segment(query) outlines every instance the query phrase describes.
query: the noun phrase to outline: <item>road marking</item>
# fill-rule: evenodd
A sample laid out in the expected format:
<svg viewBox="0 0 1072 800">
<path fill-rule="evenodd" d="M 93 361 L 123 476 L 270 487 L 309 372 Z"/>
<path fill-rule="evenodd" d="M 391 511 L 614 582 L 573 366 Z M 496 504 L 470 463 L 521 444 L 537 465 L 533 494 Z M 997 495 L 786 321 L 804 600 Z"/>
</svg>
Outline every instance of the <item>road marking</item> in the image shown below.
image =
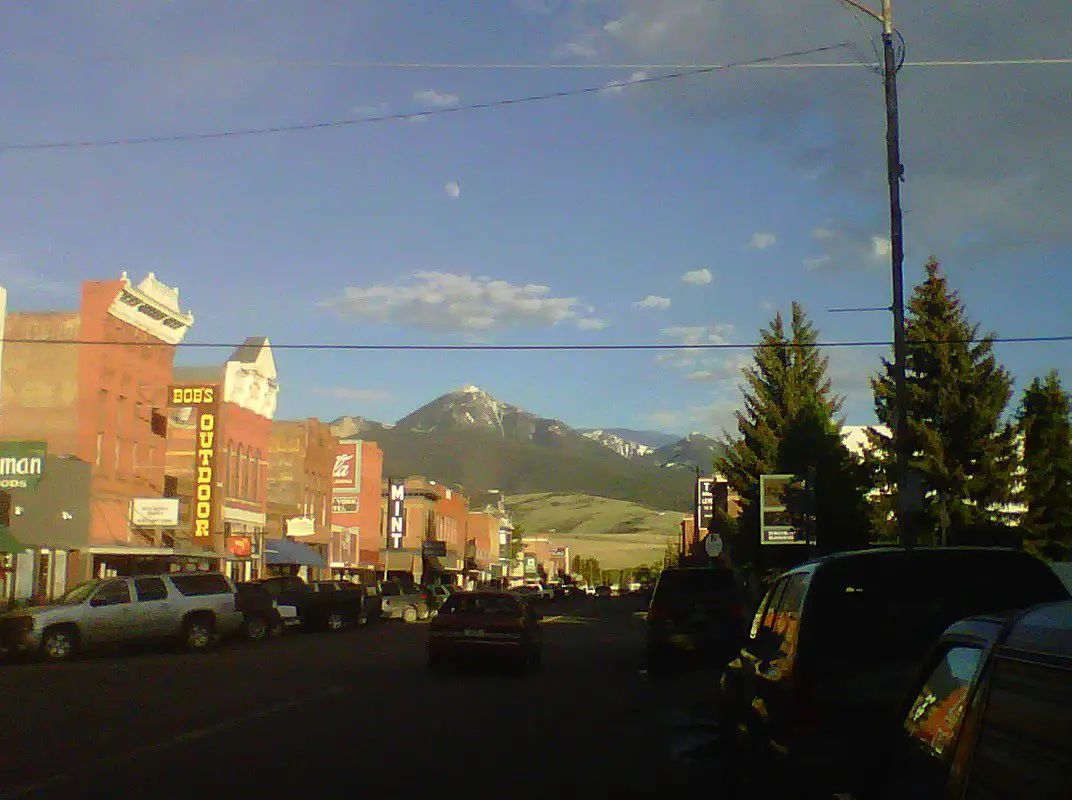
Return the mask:
<svg viewBox="0 0 1072 800">
<path fill-rule="evenodd" d="M 181 733 L 168 739 L 116 755 L 90 759 L 79 763 L 74 770 L 52 775 L 35 782 L 0 791 L 0 795 L 5 799 L 23 797 L 73 781 L 75 773 L 90 772 L 104 768 L 114 767 L 149 756 L 159 754 L 240 726 L 246 723 L 306 704 L 326 699 L 347 690 L 346 686 L 333 686 L 319 693 L 295 700 L 291 700 L 258 710 L 245 715 Z"/>
</svg>

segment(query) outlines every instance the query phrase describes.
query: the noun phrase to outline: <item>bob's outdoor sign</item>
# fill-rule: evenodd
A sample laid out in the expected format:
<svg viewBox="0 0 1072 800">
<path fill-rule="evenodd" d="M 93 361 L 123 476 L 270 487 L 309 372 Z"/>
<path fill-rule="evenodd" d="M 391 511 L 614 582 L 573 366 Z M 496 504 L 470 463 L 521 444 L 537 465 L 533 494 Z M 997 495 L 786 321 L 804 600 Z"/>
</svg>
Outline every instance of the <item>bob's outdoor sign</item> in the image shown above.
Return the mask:
<svg viewBox="0 0 1072 800">
<path fill-rule="evenodd" d="M 196 539 L 212 538 L 215 514 L 216 459 L 218 444 L 217 428 L 218 412 L 217 386 L 212 385 L 173 385 L 168 388 L 169 405 L 179 407 L 193 407 L 194 495 L 192 499 L 192 536 Z"/>
<path fill-rule="evenodd" d="M 0 441 L 0 489 L 36 489 L 43 475 L 48 443 L 40 441 Z"/>
</svg>

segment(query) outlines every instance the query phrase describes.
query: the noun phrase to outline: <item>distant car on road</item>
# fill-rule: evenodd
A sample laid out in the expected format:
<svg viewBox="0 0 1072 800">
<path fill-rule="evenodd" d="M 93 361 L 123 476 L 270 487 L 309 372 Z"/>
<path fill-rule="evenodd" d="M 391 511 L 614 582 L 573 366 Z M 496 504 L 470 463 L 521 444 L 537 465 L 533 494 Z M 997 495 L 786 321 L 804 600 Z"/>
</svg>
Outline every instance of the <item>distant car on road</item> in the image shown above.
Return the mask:
<svg viewBox="0 0 1072 800">
<path fill-rule="evenodd" d="M 396 581 L 383 581 L 380 587 L 381 605 L 381 616 L 388 619 L 401 619 L 405 622 L 410 623 L 430 618 L 431 610 L 426 592 L 422 591 L 421 587 L 408 587 Z"/>
<path fill-rule="evenodd" d="M 428 644 L 428 665 L 434 671 L 467 658 L 504 657 L 511 659 L 522 671 L 538 666 L 542 657 L 542 638 L 539 628 L 539 615 L 526 600 L 512 592 L 484 591 L 455 594 L 446 601 L 430 624 Z"/>
</svg>

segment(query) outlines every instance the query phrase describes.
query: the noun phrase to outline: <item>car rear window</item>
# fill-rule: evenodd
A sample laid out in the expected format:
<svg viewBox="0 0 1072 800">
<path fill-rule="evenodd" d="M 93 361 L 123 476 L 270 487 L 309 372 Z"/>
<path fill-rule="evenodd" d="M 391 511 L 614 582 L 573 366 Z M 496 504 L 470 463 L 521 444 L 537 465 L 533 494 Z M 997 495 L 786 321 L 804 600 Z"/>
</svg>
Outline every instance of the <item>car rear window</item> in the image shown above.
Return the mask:
<svg viewBox="0 0 1072 800">
<path fill-rule="evenodd" d="M 655 597 L 660 602 L 668 601 L 677 598 L 723 597 L 733 592 L 735 587 L 733 572 L 725 569 L 696 569 L 694 570 L 667 570 L 662 573 L 655 591 Z"/>
<path fill-rule="evenodd" d="M 185 596 L 194 596 L 228 594 L 233 590 L 227 580 L 221 573 L 206 573 L 202 574 L 174 575 L 171 578 L 177 589 Z"/>
<path fill-rule="evenodd" d="M 893 553 L 832 562 L 816 570 L 804 615 L 805 631 L 824 647 L 836 647 L 861 636 L 869 643 L 856 655 L 904 662 L 915 661 L 951 623 L 968 616 L 1014 610 L 1067 597 L 1067 590 L 1046 564 L 1026 554 L 1011 552 L 958 552 L 952 549 L 942 552 Z"/>
<path fill-rule="evenodd" d="M 521 612 L 521 604 L 514 598 L 503 595 L 454 594 L 447 600 L 439 611 L 439 614 L 478 614 L 498 616 L 518 616 Z"/>
</svg>

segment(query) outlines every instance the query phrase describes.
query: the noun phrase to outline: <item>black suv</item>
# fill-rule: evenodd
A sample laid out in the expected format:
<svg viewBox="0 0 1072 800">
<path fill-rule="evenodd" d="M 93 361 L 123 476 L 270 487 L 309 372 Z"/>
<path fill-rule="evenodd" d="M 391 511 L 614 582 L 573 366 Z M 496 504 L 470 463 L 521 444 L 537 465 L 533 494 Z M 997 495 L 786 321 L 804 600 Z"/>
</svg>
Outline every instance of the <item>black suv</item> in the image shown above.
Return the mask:
<svg viewBox="0 0 1072 800">
<path fill-rule="evenodd" d="M 721 668 L 740 649 L 745 629 L 741 596 L 733 571 L 723 567 L 669 568 L 661 573 L 650 602 L 647 615 L 647 666 L 650 677 L 660 677 L 669 673 L 688 659 L 701 659 Z"/>
<path fill-rule="evenodd" d="M 831 791 L 855 791 L 877 769 L 881 748 L 876 742 L 934 642 L 950 624 L 969 616 L 1004 612 L 1069 599 L 1069 592 L 1048 564 L 1026 553 L 1005 548 L 887 548 L 841 553 L 803 564 L 780 576 L 763 599 L 739 657 L 730 662 L 721 682 L 722 715 L 732 736 L 736 774 L 777 793 L 793 797 L 829 797 Z"/>
</svg>

